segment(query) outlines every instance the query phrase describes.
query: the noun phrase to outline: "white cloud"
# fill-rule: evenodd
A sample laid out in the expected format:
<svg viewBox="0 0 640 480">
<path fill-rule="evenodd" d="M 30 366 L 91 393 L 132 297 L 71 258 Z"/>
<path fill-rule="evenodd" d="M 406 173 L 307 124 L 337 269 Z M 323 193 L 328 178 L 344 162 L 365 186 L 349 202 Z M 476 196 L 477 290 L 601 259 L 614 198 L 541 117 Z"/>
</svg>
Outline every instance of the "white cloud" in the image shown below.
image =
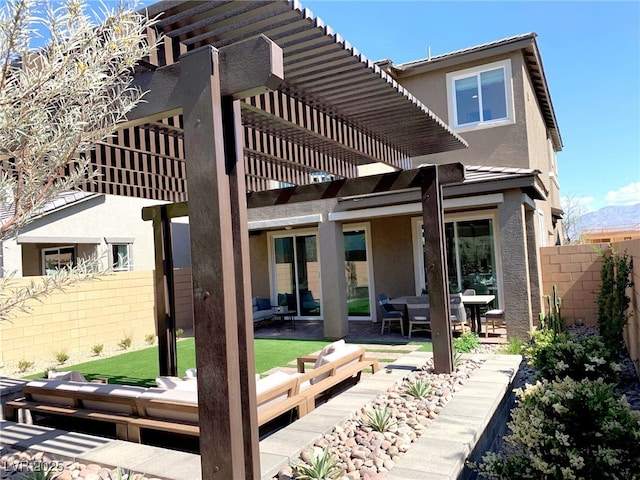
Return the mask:
<svg viewBox="0 0 640 480">
<path fill-rule="evenodd" d="M 607 205 L 632 205 L 640 202 L 640 181 L 636 182 L 633 182 L 616 190 L 608 192 L 605 197 L 605 201 Z"/>
</svg>

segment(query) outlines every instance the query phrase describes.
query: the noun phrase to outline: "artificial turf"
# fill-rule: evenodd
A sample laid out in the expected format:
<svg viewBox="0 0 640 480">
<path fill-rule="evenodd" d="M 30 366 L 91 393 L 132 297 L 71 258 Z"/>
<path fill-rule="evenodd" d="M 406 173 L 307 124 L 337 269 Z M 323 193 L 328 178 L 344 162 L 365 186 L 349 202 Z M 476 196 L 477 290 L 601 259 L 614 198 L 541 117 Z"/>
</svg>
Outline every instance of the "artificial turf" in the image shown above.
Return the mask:
<svg viewBox="0 0 640 480">
<path fill-rule="evenodd" d="M 88 379 L 105 378 L 111 384 L 126 384 L 144 386 L 155 386 L 155 379 L 159 374 L 157 345 L 145 349 L 129 352 L 106 358 L 98 358 L 94 360 L 76 365 L 62 366 L 61 370 L 75 370 L 80 372 Z M 254 339 L 255 364 L 256 372 L 261 374 L 276 367 L 295 367 L 295 359 L 300 356 L 307 355 L 322 349 L 330 341 L 277 339 Z M 178 375 L 184 374 L 185 370 L 196 366 L 195 351 L 195 342 L 193 338 L 188 338 L 177 341 Z M 384 349 L 381 343 L 381 348 L 368 350 L 372 352 L 387 353 L 409 353 L 410 350 L 395 351 L 391 349 Z M 432 351 L 432 346 L 430 342 L 409 342 L 413 345 L 421 345 L 420 351 Z M 43 372 L 27 377 L 30 378 L 42 378 Z"/>
</svg>

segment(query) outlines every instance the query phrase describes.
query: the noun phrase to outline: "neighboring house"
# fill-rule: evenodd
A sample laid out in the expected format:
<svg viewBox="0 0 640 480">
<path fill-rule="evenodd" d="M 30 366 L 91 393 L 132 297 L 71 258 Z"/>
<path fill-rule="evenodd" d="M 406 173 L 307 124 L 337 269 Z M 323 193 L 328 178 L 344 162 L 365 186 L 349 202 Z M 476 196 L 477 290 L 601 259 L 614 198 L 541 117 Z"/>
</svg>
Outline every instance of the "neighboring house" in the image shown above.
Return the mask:
<svg viewBox="0 0 640 480">
<path fill-rule="evenodd" d="M 583 243 L 609 243 L 630 240 L 640 238 L 640 223 L 633 225 L 625 225 L 605 227 L 598 228 L 594 227 L 581 230 L 580 235 L 580 241 Z"/>
<path fill-rule="evenodd" d="M 527 336 L 542 306 L 539 247 L 556 244 L 562 237 L 556 155 L 562 144 L 534 34 L 526 34 L 431 58 L 396 66 L 387 61 L 377 63 L 468 142 L 470 148 L 413 158 L 413 165 L 461 162 L 467 166 L 467 178 L 462 184 L 443 187 L 449 282 L 452 290 L 473 288 L 478 293 L 490 293 L 496 296 L 495 306 L 505 310 L 509 335 Z M 252 286 L 255 295 L 270 296 L 273 302 L 286 301 L 303 318 L 318 318 L 334 322 L 336 297 L 324 298 L 323 291 L 334 291 L 335 269 L 324 266 L 340 243 L 323 244 L 323 237 L 330 238 L 340 229 L 343 233 L 345 265 L 347 287 L 345 298 L 351 319 L 377 319 L 375 294 L 383 292 L 391 296 L 418 294 L 425 288 L 422 237 L 422 220 L 418 191 L 407 192 L 250 210 Z M 369 171 L 360 170 L 360 175 L 376 173 L 377 169 L 369 167 Z M 332 326 L 325 324 L 325 334 L 332 336 Z M 314 299 L 313 308 L 305 306 L 309 298 Z"/>
<path fill-rule="evenodd" d="M 47 204 L 31 223 L 24 227 L 16 238 L 6 240 L 0 244 L 2 271 L 6 274 L 12 273 L 17 277 L 37 276 L 50 274 L 82 258 L 97 257 L 103 264 L 110 265 L 113 271 L 154 270 L 153 232 L 150 223 L 142 221 L 141 210 L 144 206 L 166 203 L 128 197 L 80 192 L 66 192 Z M 183 266 L 189 263 L 189 258 L 179 255 L 186 249 L 179 247 L 189 240 L 177 229 L 173 239 L 177 249 L 176 266 Z"/>
</svg>

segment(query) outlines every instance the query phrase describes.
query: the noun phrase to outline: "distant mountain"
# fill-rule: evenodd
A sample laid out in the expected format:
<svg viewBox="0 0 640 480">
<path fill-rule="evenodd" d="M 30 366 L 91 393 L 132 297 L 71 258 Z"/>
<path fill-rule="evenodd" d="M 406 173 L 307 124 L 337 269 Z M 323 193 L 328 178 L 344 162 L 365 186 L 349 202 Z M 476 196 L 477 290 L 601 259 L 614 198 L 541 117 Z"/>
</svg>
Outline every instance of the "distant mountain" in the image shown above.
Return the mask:
<svg viewBox="0 0 640 480">
<path fill-rule="evenodd" d="M 620 206 L 607 206 L 595 211 L 588 212 L 582 216 L 579 223 L 582 230 L 619 227 L 631 227 L 640 225 L 640 203 L 634 205 Z"/>
</svg>

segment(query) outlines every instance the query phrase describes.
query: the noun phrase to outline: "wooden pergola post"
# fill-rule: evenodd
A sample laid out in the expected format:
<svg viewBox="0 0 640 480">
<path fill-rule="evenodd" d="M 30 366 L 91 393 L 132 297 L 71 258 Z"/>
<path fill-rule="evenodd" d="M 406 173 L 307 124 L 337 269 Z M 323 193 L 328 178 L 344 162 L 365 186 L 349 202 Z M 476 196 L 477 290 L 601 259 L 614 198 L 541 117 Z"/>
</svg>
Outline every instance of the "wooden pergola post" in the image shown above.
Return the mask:
<svg viewBox="0 0 640 480">
<path fill-rule="evenodd" d="M 223 52 L 208 46 L 187 53 L 180 58 L 185 144 L 185 155 L 189 160 L 187 164 L 194 312 L 200 427 L 200 446 L 203 478 L 238 479 L 252 480 L 260 477 L 253 341 L 248 333 L 250 327 L 248 301 L 250 294 L 247 220 L 239 104 L 236 99 L 270 88 L 282 79 L 282 51 L 264 36 L 225 48 Z"/>
<path fill-rule="evenodd" d="M 425 277 L 428 288 L 434 361 L 434 369 L 436 373 L 451 373 L 453 369 L 452 335 L 451 330 L 449 294 L 448 289 L 448 275 L 446 267 L 446 251 L 444 243 L 444 218 L 442 206 L 442 193 L 438 174 L 439 166 L 434 166 L 421 185 L 421 193 L 424 239 L 424 259 Z"/>
</svg>

